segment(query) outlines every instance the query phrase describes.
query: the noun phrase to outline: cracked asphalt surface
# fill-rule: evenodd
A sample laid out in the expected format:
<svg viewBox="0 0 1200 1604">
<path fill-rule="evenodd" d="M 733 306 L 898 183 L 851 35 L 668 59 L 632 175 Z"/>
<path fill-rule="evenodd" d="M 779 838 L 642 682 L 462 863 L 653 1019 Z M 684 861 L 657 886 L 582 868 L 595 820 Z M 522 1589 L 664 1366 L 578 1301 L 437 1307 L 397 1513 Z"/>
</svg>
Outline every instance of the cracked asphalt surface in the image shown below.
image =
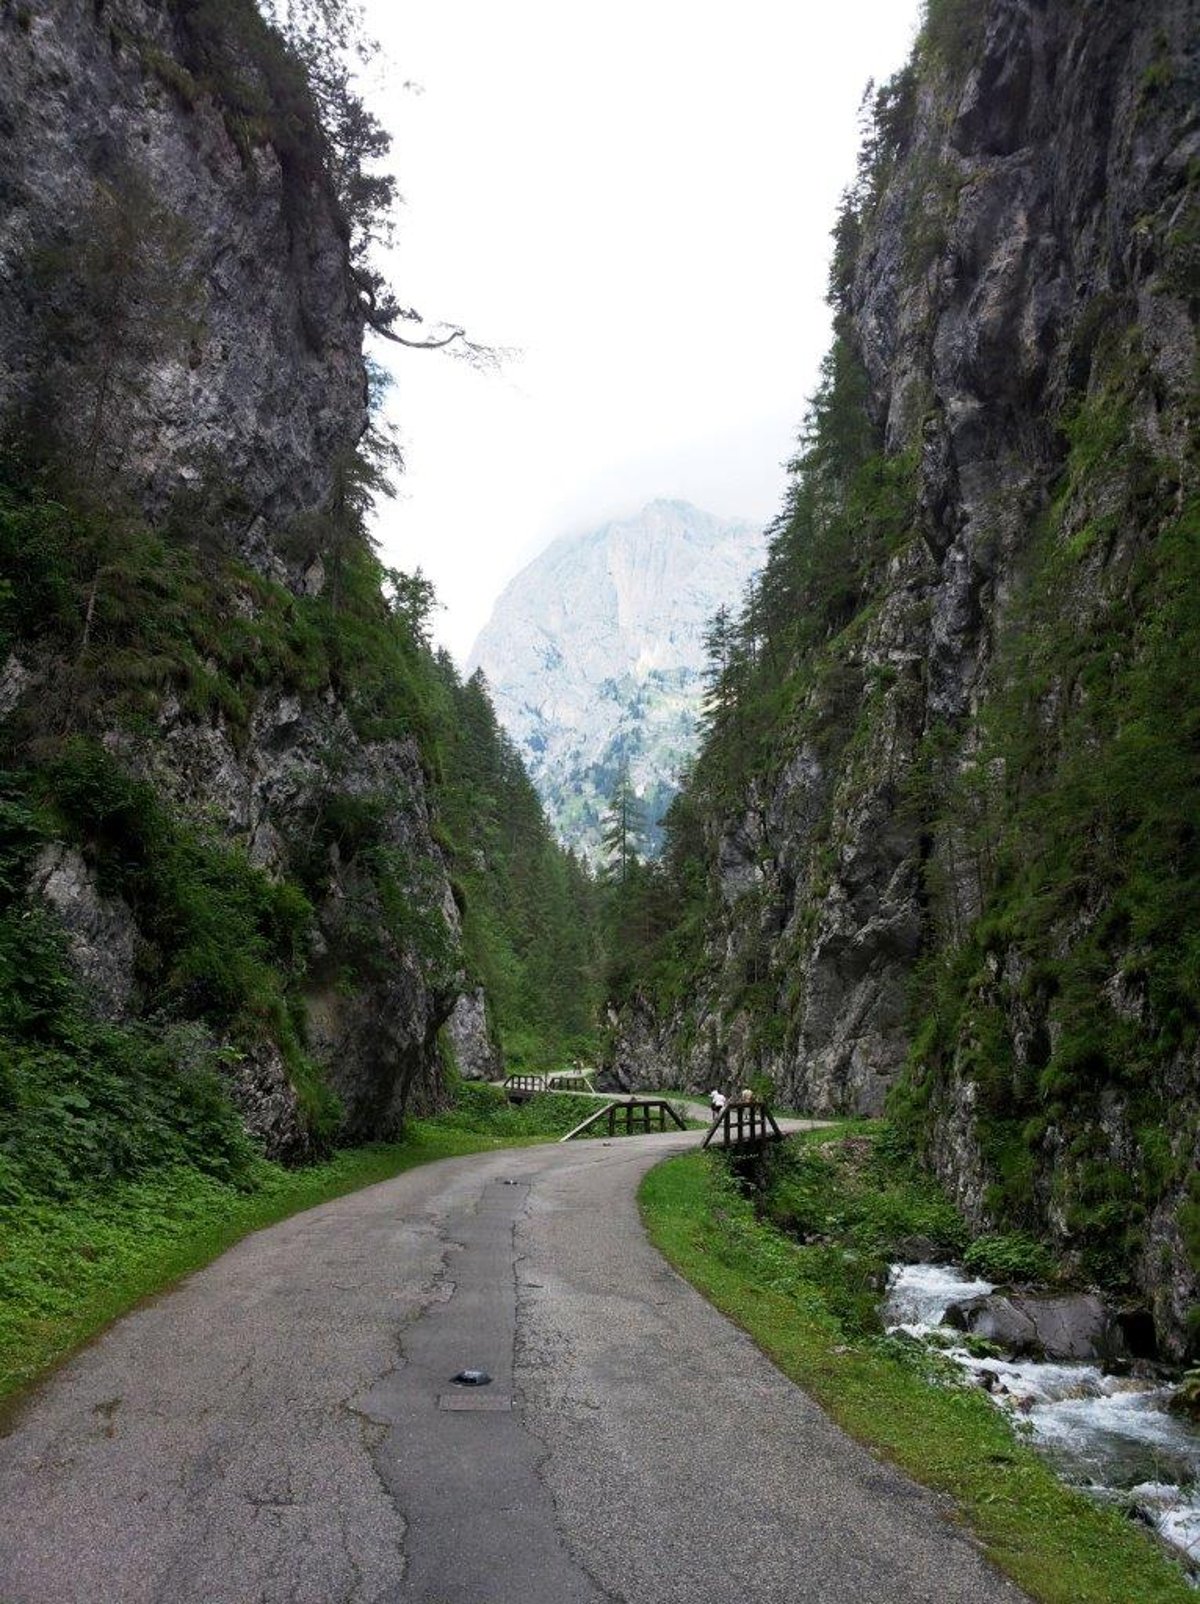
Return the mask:
<svg viewBox="0 0 1200 1604">
<path fill-rule="evenodd" d="M 697 1144 L 695 1132 L 508 1151 L 440 1162 L 319 1208 L 251 1237 L 173 1291 L 128 1316 L 56 1374 L 15 1417 L 0 1447 L 0 1599 L 6 1604 L 556 1604 L 618 1599 L 628 1604 L 1018 1604 L 1025 1596 L 993 1571 L 936 1500 L 845 1437 L 735 1329 L 668 1268 L 646 1240 L 636 1212 L 636 1183 L 657 1158 Z M 464 1366 L 488 1369 L 490 1387 L 457 1389 L 450 1378 Z"/>
</svg>

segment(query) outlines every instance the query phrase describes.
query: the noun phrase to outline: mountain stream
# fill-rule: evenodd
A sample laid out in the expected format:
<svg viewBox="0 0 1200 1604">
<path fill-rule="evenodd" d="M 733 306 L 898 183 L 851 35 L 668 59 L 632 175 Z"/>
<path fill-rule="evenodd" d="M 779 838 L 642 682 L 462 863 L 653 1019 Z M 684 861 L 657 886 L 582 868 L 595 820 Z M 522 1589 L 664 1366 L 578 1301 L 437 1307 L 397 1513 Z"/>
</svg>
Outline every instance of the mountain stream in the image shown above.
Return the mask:
<svg viewBox="0 0 1200 1604">
<path fill-rule="evenodd" d="M 1098 1497 L 1127 1506 L 1153 1526 L 1163 1539 L 1182 1555 L 1197 1574 L 1200 1570 L 1200 1430 L 1166 1409 L 1172 1388 L 1145 1377 L 1111 1375 L 1095 1364 L 975 1357 L 964 1344 L 964 1334 L 944 1324 L 951 1305 L 993 1292 L 995 1287 L 948 1265 L 893 1265 L 883 1310 L 884 1325 L 937 1347 L 1024 1425 L 1030 1440 L 1063 1479 Z"/>
</svg>

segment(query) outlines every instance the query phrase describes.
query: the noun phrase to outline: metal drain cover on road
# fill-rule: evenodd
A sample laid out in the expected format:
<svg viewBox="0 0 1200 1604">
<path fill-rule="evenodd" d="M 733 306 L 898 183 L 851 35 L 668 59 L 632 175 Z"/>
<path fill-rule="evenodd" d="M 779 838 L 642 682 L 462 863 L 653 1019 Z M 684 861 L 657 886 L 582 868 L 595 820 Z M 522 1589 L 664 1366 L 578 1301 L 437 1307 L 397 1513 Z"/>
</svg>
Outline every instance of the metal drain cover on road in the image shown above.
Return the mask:
<svg viewBox="0 0 1200 1604">
<path fill-rule="evenodd" d="M 512 1412 L 512 1398 L 506 1395 L 475 1392 L 460 1392 L 439 1395 L 438 1404 L 439 1409 L 458 1412 Z"/>
</svg>

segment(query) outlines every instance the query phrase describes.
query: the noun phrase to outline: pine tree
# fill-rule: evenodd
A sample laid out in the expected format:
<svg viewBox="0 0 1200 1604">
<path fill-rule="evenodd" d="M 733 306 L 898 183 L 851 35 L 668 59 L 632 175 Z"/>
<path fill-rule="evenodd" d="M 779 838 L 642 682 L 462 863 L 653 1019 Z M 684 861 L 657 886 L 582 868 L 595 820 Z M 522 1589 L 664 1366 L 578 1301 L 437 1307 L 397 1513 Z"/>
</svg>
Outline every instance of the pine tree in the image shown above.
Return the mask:
<svg viewBox="0 0 1200 1604">
<path fill-rule="evenodd" d="M 642 809 L 631 782 L 628 765 L 623 765 L 602 822 L 602 844 L 605 853 L 607 874 L 620 885 L 625 885 L 632 864 L 639 860 L 645 829 L 645 822 Z"/>
</svg>

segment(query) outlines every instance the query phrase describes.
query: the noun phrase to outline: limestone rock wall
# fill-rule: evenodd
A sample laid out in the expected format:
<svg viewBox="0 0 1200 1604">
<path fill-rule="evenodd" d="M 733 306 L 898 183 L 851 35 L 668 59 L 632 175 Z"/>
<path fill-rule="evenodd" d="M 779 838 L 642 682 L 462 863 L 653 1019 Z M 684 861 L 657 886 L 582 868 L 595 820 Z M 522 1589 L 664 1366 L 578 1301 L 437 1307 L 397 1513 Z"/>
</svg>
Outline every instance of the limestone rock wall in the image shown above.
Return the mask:
<svg viewBox="0 0 1200 1604">
<path fill-rule="evenodd" d="M 330 488 L 335 463 L 365 428 L 367 394 L 361 347 L 363 322 L 350 274 L 345 228 L 321 174 L 299 172 L 271 141 L 239 134 L 238 113 L 209 88 L 184 6 L 141 0 L 38 0 L 0 7 L 0 414 L 31 406 L 39 428 L 51 430 L 151 507 L 215 474 L 234 487 L 248 556 L 270 562 L 271 535 L 262 525 L 317 506 Z M 266 93 L 235 37 L 236 7 L 222 48 L 228 72 L 244 75 L 253 93 Z"/>
<path fill-rule="evenodd" d="M 916 531 L 873 575 L 839 682 L 856 724 L 853 739 L 825 749 L 780 730 L 781 755 L 768 785 L 754 780 L 738 809 L 707 820 L 712 899 L 704 956 L 684 1001 L 664 1012 L 636 999 L 615 1025 L 612 1062 L 620 1084 L 736 1085 L 769 1074 L 781 1101 L 816 1113 L 878 1113 L 912 1053 L 913 980 L 923 962 L 956 949 L 977 922 L 987 890 L 966 817 L 935 820 L 913 802 L 932 748 L 942 772 L 961 774 L 974 757 L 1002 691 L 1000 663 L 1022 605 L 1038 539 L 1062 486 L 1073 419 L 1105 392 L 1104 340 L 1125 339 L 1126 428 L 1163 484 L 1177 481 L 1180 507 L 1194 478 L 1198 179 L 1198 12 L 1191 0 L 1082 5 L 1063 0 L 989 0 L 985 6 L 937 9 L 979 19 L 964 63 L 950 63 L 925 44 L 903 93 L 907 121 L 881 192 L 868 208 L 844 305 L 844 329 L 867 378 L 867 405 L 885 451 L 914 460 Z M 1178 1224 L 1195 1155 L 1200 1065 L 1186 1052 L 1158 1065 L 1149 1096 L 1177 1115 L 1172 1158 L 1178 1176 L 1146 1225 L 1139 1275 L 1167 1348 L 1180 1353 L 1197 1282 Z M 996 1158 L 981 1139 L 982 1094 L 967 1039 L 927 1092 L 928 1155 L 979 1227 L 995 1223 Z M 1069 1248 L 1073 1237 L 1061 1178 L 1083 1141 L 1114 1168 L 1139 1162 L 1129 1103 L 1117 1093 L 1065 1135 L 1050 1129 L 1033 1154 L 1029 1197 L 1044 1231 Z M 1112 536 L 1073 576 L 1060 613 L 1081 636 L 1157 533 L 1129 516 L 1130 484 L 1107 483 L 1097 458 L 1094 491 L 1070 489 Z M 1021 1079 L 1043 1066 L 1055 1019 L 1022 954 L 997 951 L 990 994 Z M 1040 710 L 1051 749 L 1056 700 L 1080 691 L 1047 685 Z M 1060 926 L 1047 942 L 1061 956 L 1086 932 Z"/>
<path fill-rule="evenodd" d="M 488 1018 L 486 994 L 482 987 L 476 987 L 460 996 L 446 1024 L 446 1031 L 454 1056 L 455 1067 L 460 1075 L 466 1080 L 494 1080 L 504 1073 L 504 1060 Z"/>
<path fill-rule="evenodd" d="M 170 530 L 167 514 L 203 522 L 223 579 L 199 605 L 259 621 L 271 581 L 274 599 L 320 595 L 327 581 L 321 515 L 368 422 L 362 315 L 352 276 L 347 227 L 320 161 L 320 140 L 263 74 L 262 28 L 252 6 L 228 5 L 221 35 L 198 36 L 201 10 L 172 0 L 6 0 L 0 7 L 0 418 L 27 450 L 70 462 L 91 499 L 121 498 Z M 311 854 L 321 808 L 384 799 L 371 850 L 390 862 L 392 907 L 382 906 L 380 884 L 332 841 L 309 881 L 321 886 L 300 992 L 306 1049 L 344 1106 L 343 1134 L 363 1139 L 393 1134 L 406 1108 L 436 1101 L 440 1086 L 436 1035 L 462 987 L 459 922 L 442 850 L 434 840 L 426 772 L 415 737 L 372 738 L 348 713 L 347 685 L 330 680 L 317 688 L 255 683 L 245 719 L 197 710 L 167 684 L 152 716 L 131 720 L 91 710 L 91 731 L 128 770 L 149 779 L 175 814 L 240 845 L 271 878 L 295 877 Z M 104 893 L 74 847 L 52 845 L 36 863 L 33 887 L 63 924 L 78 974 L 103 1016 L 135 1019 L 146 1007 L 136 960 L 141 933 L 128 906 Z M 303 1101 L 269 1028 L 226 1056 L 226 1073 L 248 1124 L 272 1155 L 301 1156 L 312 1146 Z M 0 708 L 38 742 L 38 709 L 60 674 L 53 654 L 33 647 L 11 656 L 0 677 Z"/>
</svg>

